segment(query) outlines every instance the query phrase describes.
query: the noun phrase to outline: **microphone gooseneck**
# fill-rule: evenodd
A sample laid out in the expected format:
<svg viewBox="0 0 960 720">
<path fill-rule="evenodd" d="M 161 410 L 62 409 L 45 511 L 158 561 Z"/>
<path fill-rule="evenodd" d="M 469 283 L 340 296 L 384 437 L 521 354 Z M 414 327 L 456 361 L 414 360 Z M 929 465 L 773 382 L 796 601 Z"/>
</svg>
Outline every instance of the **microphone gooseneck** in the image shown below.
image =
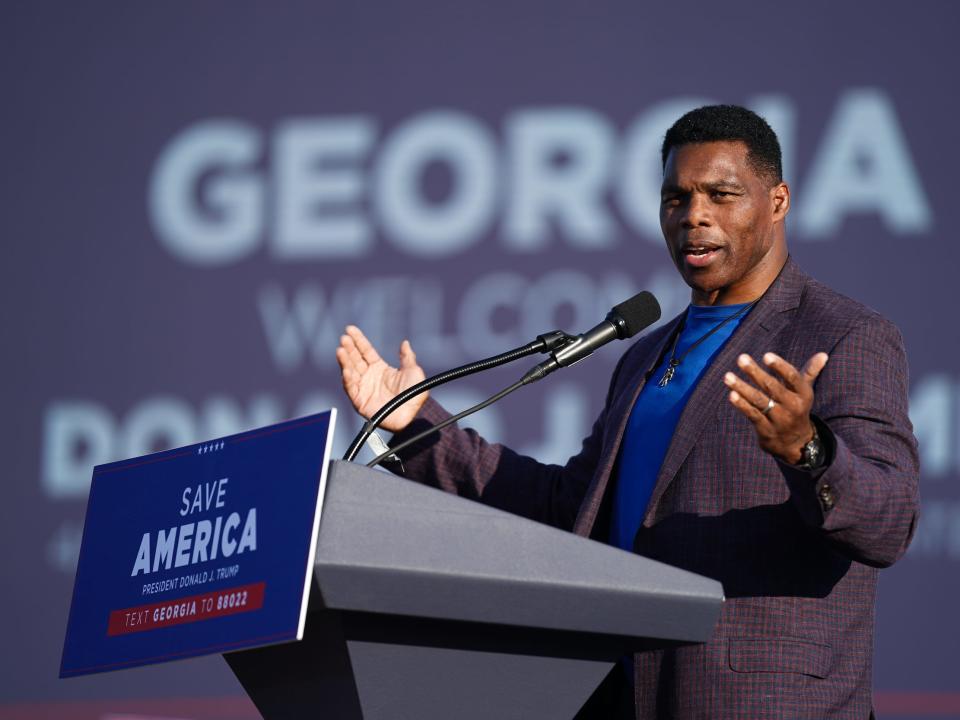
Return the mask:
<svg viewBox="0 0 960 720">
<path fill-rule="evenodd" d="M 366 440 L 379 426 L 385 418 L 397 408 L 412 398 L 435 387 L 469 375 L 502 365 L 538 352 L 550 352 L 574 341 L 573 337 L 561 331 L 552 331 L 538 336 L 534 341 L 515 349 L 449 370 L 426 379 L 402 392 L 393 398 L 372 415 L 352 441 L 342 459 L 351 462 L 356 456 Z"/>
<path fill-rule="evenodd" d="M 421 432 L 378 456 L 367 464 L 372 468 L 388 457 L 451 424 L 495 402 L 525 385 L 538 380 L 557 369 L 571 365 L 590 355 L 598 348 L 615 339 L 625 339 L 633 336 L 659 319 L 661 312 L 659 304 L 651 293 L 644 291 L 611 309 L 604 321 L 582 335 L 574 337 L 558 332 L 538 337 L 538 349 L 543 352 L 551 352 L 551 358 L 530 370 L 518 381 L 487 399 Z M 411 397 L 409 393 L 420 386 L 415 386 L 385 405 L 366 425 L 372 425 L 374 418 L 383 413 L 383 417 Z M 363 439 L 372 432 L 373 427 L 365 435 L 361 432 L 351 449 L 354 453 L 345 459 L 353 459 Z M 523 353 L 509 359 L 514 359 L 535 351 L 526 346 Z"/>
<path fill-rule="evenodd" d="M 643 291 L 611 309 L 604 321 L 585 333 L 576 337 L 574 341 L 551 352 L 551 357 L 528 371 L 523 378 L 523 383 L 527 384 L 539 380 L 558 369 L 572 365 L 587 357 L 600 347 L 616 339 L 630 338 L 659 319 L 661 314 L 659 303 L 651 293 Z"/>
</svg>

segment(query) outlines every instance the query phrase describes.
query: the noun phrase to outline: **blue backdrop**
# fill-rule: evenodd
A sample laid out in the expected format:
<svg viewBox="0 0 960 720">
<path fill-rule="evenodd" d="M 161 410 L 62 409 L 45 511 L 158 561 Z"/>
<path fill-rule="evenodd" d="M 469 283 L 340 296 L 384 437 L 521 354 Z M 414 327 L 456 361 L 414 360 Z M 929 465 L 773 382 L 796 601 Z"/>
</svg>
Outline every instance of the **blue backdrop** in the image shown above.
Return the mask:
<svg viewBox="0 0 960 720">
<path fill-rule="evenodd" d="M 948 224 L 960 151 L 955 139 L 958 6 L 948 2 L 847 4 L 689 3 L 678 5 L 556 0 L 518 4 L 488 3 L 23 3 L 8 7 L 0 31 L 0 76 L 6 97 L 2 117 L 3 356 L 4 521 L 0 629 L 5 641 L 0 717 L 102 718 L 113 712 L 200 718 L 255 717 L 222 660 L 209 658 L 62 682 L 57 673 L 92 466 L 337 406 L 339 453 L 358 426 L 341 394 L 333 351 L 343 324 L 356 322 L 389 354 L 408 336 L 429 373 L 519 344 L 555 327 L 580 332 L 641 287 L 655 292 L 669 318 L 684 307 L 688 294 L 668 260 L 658 228 L 659 146 L 663 131 L 683 110 L 712 100 L 746 104 L 765 115 L 780 135 L 794 199 L 787 235 L 794 257 L 817 278 L 889 316 L 903 330 L 910 360 L 912 416 L 922 448 L 922 520 L 908 557 L 881 575 L 876 644 L 877 709 L 886 717 L 960 717 L 954 609 L 960 582 L 960 363 L 951 307 L 960 255 Z M 619 348 L 609 347 L 595 357 L 472 418 L 475 428 L 546 460 L 561 461 L 576 450 L 600 406 Z M 437 394 L 451 407 L 464 407 L 517 377 L 507 368 Z"/>
</svg>

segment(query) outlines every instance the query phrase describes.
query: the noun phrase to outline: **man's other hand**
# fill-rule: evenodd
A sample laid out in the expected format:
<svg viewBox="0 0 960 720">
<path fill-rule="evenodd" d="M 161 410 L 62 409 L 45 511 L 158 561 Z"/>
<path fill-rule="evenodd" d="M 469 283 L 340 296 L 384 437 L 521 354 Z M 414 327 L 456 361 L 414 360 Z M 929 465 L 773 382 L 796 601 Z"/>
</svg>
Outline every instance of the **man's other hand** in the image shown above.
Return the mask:
<svg viewBox="0 0 960 720">
<path fill-rule="evenodd" d="M 745 381 L 731 372 L 725 373 L 724 382 L 730 388 L 729 401 L 753 423 L 761 448 L 791 464 L 798 464 L 803 446 L 813 438 L 815 430 L 810 415 L 814 397 L 813 384 L 828 360 L 827 354 L 822 352 L 813 355 L 801 371 L 775 354 L 767 352 L 763 358 L 764 364 L 780 377 L 775 377 L 761 368 L 749 355 L 741 354 L 736 362 L 750 382 Z"/>
<path fill-rule="evenodd" d="M 368 419 L 386 403 L 401 392 L 425 379 L 425 373 L 416 361 L 416 356 L 409 342 L 404 339 L 399 350 L 399 368 L 387 364 L 359 328 L 351 325 L 347 326 L 336 351 L 336 358 L 341 368 L 342 382 L 347 395 L 357 412 Z M 394 432 L 404 429 L 414 418 L 428 397 L 426 392 L 401 405 L 385 418 L 381 426 L 385 429 Z"/>
</svg>

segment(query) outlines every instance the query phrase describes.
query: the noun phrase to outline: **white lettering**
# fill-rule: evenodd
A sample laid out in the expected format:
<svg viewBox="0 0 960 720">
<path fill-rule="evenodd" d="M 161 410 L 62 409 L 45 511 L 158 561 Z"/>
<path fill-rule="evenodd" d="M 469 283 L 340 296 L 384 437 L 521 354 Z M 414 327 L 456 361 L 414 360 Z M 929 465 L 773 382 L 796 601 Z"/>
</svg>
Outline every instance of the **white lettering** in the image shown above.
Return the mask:
<svg viewBox="0 0 960 720">
<path fill-rule="evenodd" d="M 796 170 L 795 159 L 796 118 L 796 109 L 794 104 L 787 96 L 776 94 L 755 96 L 748 104 L 751 109 L 765 119 L 777 135 L 781 150 L 781 161 L 783 173 L 783 179 L 793 187 L 794 174 Z"/>
<path fill-rule="evenodd" d="M 41 461 L 41 482 L 48 496 L 56 499 L 81 497 L 85 495 L 89 487 L 93 466 L 115 460 L 114 437 L 115 423 L 107 411 L 97 404 L 90 402 L 60 401 L 50 405 L 45 413 Z"/>
<path fill-rule="evenodd" d="M 543 463 L 563 464 L 579 448 L 583 438 L 587 436 L 590 428 L 590 405 L 587 394 L 582 387 L 569 383 L 561 383 L 552 388 L 546 398 L 543 416 L 543 435 L 539 442 L 532 443 L 517 450 L 522 454 L 535 457 Z"/>
<path fill-rule="evenodd" d="M 529 334 L 530 328 L 544 328 L 535 332 L 530 338 L 549 329 L 560 328 L 575 328 L 574 332 L 580 332 L 591 327 L 610 310 L 610 305 L 601 298 L 601 307 L 598 307 L 596 285 L 592 278 L 582 273 L 574 271 L 556 271 L 545 275 L 532 284 L 525 294 L 522 315 L 527 325 L 525 335 Z"/>
<path fill-rule="evenodd" d="M 923 501 L 922 518 L 917 527 L 915 536 L 908 550 L 908 556 L 960 558 L 960 503 L 952 500 L 931 499 Z"/>
<path fill-rule="evenodd" d="M 460 113 L 437 111 L 415 116 L 396 129 L 387 139 L 382 149 L 374 181 L 374 202 L 383 218 L 385 232 L 398 246 L 416 256 L 434 257 L 459 252 L 475 243 L 491 222 L 497 199 L 496 152 L 495 142 L 487 130 L 475 119 Z M 452 177 L 449 188 L 442 199 L 430 203 L 424 197 L 425 176 L 428 166 L 443 164 Z"/>
<path fill-rule="evenodd" d="M 936 478 L 948 474 L 953 468 L 960 468 L 960 459 L 954 456 L 957 438 L 956 433 L 955 411 L 958 401 L 957 387 L 951 377 L 942 374 L 928 375 L 915 384 L 910 395 L 909 414 L 919 446 L 924 477 Z"/>
<path fill-rule="evenodd" d="M 322 288 L 315 284 L 308 284 L 300 287 L 288 302 L 282 287 L 271 285 L 265 286 L 258 296 L 258 308 L 271 354 L 278 369 L 288 372 L 297 369 L 309 358 L 318 364 L 331 362 L 329 348 L 336 345 L 343 328 L 348 322 L 359 322 L 371 316 L 380 305 L 376 296 L 362 296 L 346 284 L 339 287 L 328 304 L 325 298 Z M 371 333 L 382 320 L 376 320 Z"/>
<path fill-rule="evenodd" d="M 250 508 L 247 515 L 237 550 L 238 555 L 248 550 L 253 551 L 257 550 L 256 518 L 256 508 Z"/>
<path fill-rule="evenodd" d="M 236 530 L 240 523 L 240 517 L 238 513 L 232 512 L 227 518 L 224 524 L 221 542 L 221 547 L 222 555 L 226 558 L 232 556 L 236 548 L 237 541 L 229 536 L 232 530 Z"/>
<path fill-rule="evenodd" d="M 663 241 L 659 220 L 660 196 L 662 176 L 661 147 L 666 130 L 681 116 L 690 110 L 709 103 L 708 99 L 680 97 L 656 103 L 636 119 L 628 129 L 620 153 L 620 180 L 617 186 L 618 206 L 625 220 L 636 232 L 657 245 L 661 245 Z"/>
<path fill-rule="evenodd" d="M 211 553 L 210 560 L 216 560 L 219 552 L 221 538 L 222 520 L 222 516 L 216 516 L 215 521 L 211 549 Z"/>
<path fill-rule="evenodd" d="M 519 336 L 515 309 L 520 303 L 527 285 L 526 280 L 519 274 L 504 272 L 485 275 L 467 288 L 459 308 L 458 326 L 466 330 L 462 338 L 467 354 L 477 357 L 489 356 L 492 349 L 515 347 L 523 342 Z M 545 327 L 541 332 L 548 332 L 551 328 Z"/>
<path fill-rule="evenodd" d="M 224 477 L 217 482 L 217 487 L 215 507 L 218 509 L 224 507 L 225 503 L 224 497 L 226 492 L 226 486 L 230 478 Z"/>
<path fill-rule="evenodd" d="M 286 417 L 277 398 L 271 395 L 259 394 L 252 396 L 244 410 L 238 401 L 232 398 L 217 396 L 210 398 L 200 406 L 199 417 L 196 424 L 202 429 L 201 436 L 206 438 L 215 437 L 222 437 L 278 422 Z M 196 437 L 190 441 L 195 443 L 198 438 Z"/>
<path fill-rule="evenodd" d="M 798 212 L 800 232 L 810 238 L 826 238 L 836 233 L 845 217 L 854 214 L 877 213 L 893 234 L 924 232 L 932 227 L 932 214 L 892 104 L 885 94 L 875 89 L 861 89 L 845 93 L 840 100 L 815 157 L 805 183 Z"/>
<path fill-rule="evenodd" d="M 196 534 L 194 540 L 193 551 L 191 559 L 191 564 L 207 561 L 208 557 L 208 546 L 212 532 L 212 523 L 208 520 L 199 520 L 196 524 Z"/>
<path fill-rule="evenodd" d="M 165 570 L 171 569 L 174 555 L 174 551 L 178 527 L 172 527 L 169 531 L 159 530 L 157 534 L 157 541 L 155 547 L 155 552 L 152 571 L 157 572 L 162 562 Z"/>
<path fill-rule="evenodd" d="M 194 527 L 194 523 L 190 523 L 181 525 L 177 544 L 175 567 L 182 567 L 190 563 L 190 552 Z"/>
<path fill-rule="evenodd" d="M 189 405 L 178 398 L 162 396 L 142 402 L 132 409 L 120 431 L 118 452 L 123 457 L 133 457 L 170 448 L 191 444 L 197 436 L 197 431 L 193 413 Z"/>
<path fill-rule="evenodd" d="M 524 251 L 536 251 L 544 248 L 550 235 L 549 221 L 553 218 L 573 245 L 588 249 L 610 247 L 616 235 L 604 201 L 604 194 L 608 186 L 615 138 L 611 124 L 598 113 L 579 108 L 517 112 L 507 122 L 508 172 L 509 183 L 506 198 L 505 232 L 509 247 Z"/>
<path fill-rule="evenodd" d="M 186 487 L 183 494 L 185 506 L 189 508 L 186 512 L 180 511 L 181 516 L 198 512 L 206 512 L 216 508 L 222 508 L 225 503 L 224 498 L 229 478 L 222 478 L 215 481 L 198 484 L 195 489 L 191 487 Z M 192 504 L 187 503 L 191 492 L 194 498 Z"/>
<path fill-rule="evenodd" d="M 414 257 L 445 257 L 473 248 L 499 219 L 502 223 L 501 242 L 509 252 L 542 252 L 553 235 L 577 250 L 614 248 L 622 233 L 618 223 L 657 244 L 661 242 L 659 223 L 660 147 L 665 129 L 687 110 L 711 101 L 698 97 L 669 97 L 646 107 L 619 137 L 609 118 L 589 107 L 521 108 L 506 114 L 502 140 L 480 118 L 452 110 L 426 110 L 379 134 L 376 117 L 363 115 L 286 119 L 272 131 L 266 171 L 259 171 L 264 132 L 238 120 L 211 119 L 199 122 L 176 135 L 159 155 L 150 182 L 148 205 L 153 227 L 160 242 L 178 259 L 194 265 L 225 265 L 249 257 L 264 242 L 273 258 L 283 262 L 366 257 L 375 252 L 377 236 Z M 834 236 L 849 215 L 876 214 L 894 234 L 921 233 L 933 227 L 933 213 L 890 98 L 877 88 L 865 88 L 842 93 L 796 199 L 797 237 L 816 239 Z M 780 138 L 785 178 L 796 183 L 797 110 L 790 97 L 778 94 L 754 96 L 749 104 L 768 120 Z M 613 214 L 609 194 L 620 213 Z"/>
<path fill-rule="evenodd" d="M 145 574 L 150 574 L 150 533 L 144 533 L 141 542 L 134 565 L 131 576 L 135 576 L 141 572 Z"/>
<path fill-rule="evenodd" d="M 260 132 L 244 123 L 233 120 L 207 120 L 188 128 L 172 139 L 160 155 L 149 184 L 148 209 L 157 236 L 176 257 L 190 264 L 205 265 L 230 263 L 246 257 L 256 248 L 262 234 L 264 207 L 263 183 L 250 168 L 261 152 Z M 198 189 L 210 208 L 197 207 Z"/>
<path fill-rule="evenodd" d="M 371 227 L 358 206 L 364 187 L 364 177 L 359 171 L 358 162 L 368 150 L 374 138 L 374 127 L 371 121 L 361 116 L 334 119 L 294 120 L 284 123 L 278 131 L 275 144 L 277 201 L 276 218 L 276 252 L 279 257 L 294 260 L 331 257 L 355 257 L 363 255 L 371 246 Z"/>
<path fill-rule="evenodd" d="M 182 500 L 183 508 L 178 512 L 182 516 L 186 516 L 190 512 L 191 504 L 189 499 L 191 492 L 191 488 L 192 487 L 188 486 L 184 488 L 182 495 Z"/>
</svg>

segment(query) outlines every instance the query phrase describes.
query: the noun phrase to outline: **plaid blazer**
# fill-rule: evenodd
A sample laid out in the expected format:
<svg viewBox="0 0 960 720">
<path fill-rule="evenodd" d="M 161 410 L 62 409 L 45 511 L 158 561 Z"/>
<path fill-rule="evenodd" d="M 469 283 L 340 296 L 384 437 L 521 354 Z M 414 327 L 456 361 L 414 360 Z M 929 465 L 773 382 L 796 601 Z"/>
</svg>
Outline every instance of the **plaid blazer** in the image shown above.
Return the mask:
<svg viewBox="0 0 960 720">
<path fill-rule="evenodd" d="M 908 383 L 906 357 L 898 329 L 878 314 L 816 282 L 789 259 L 782 272 L 703 373 L 676 427 L 634 547 L 637 553 L 721 581 L 727 599 L 711 640 L 705 644 L 635 655 L 634 695 L 637 718 L 866 718 L 870 716 L 874 609 L 878 568 L 890 565 L 905 552 L 918 518 L 918 454 L 907 412 Z M 402 453 L 408 477 L 603 541 L 607 541 L 614 470 L 627 419 L 638 394 L 665 351 L 679 322 L 679 317 L 636 342 L 623 356 L 613 375 L 604 407 L 580 451 L 563 466 L 544 465 L 454 426 Z M 751 423 L 728 403 L 722 377 L 743 351 L 757 358 L 771 350 L 800 368 L 817 351 L 829 352 L 830 359 L 816 382 L 813 412 L 831 459 L 826 469 L 811 475 L 779 462 L 760 448 Z M 429 400 L 414 423 L 395 439 L 400 440 L 448 416 L 440 406 Z"/>
</svg>

